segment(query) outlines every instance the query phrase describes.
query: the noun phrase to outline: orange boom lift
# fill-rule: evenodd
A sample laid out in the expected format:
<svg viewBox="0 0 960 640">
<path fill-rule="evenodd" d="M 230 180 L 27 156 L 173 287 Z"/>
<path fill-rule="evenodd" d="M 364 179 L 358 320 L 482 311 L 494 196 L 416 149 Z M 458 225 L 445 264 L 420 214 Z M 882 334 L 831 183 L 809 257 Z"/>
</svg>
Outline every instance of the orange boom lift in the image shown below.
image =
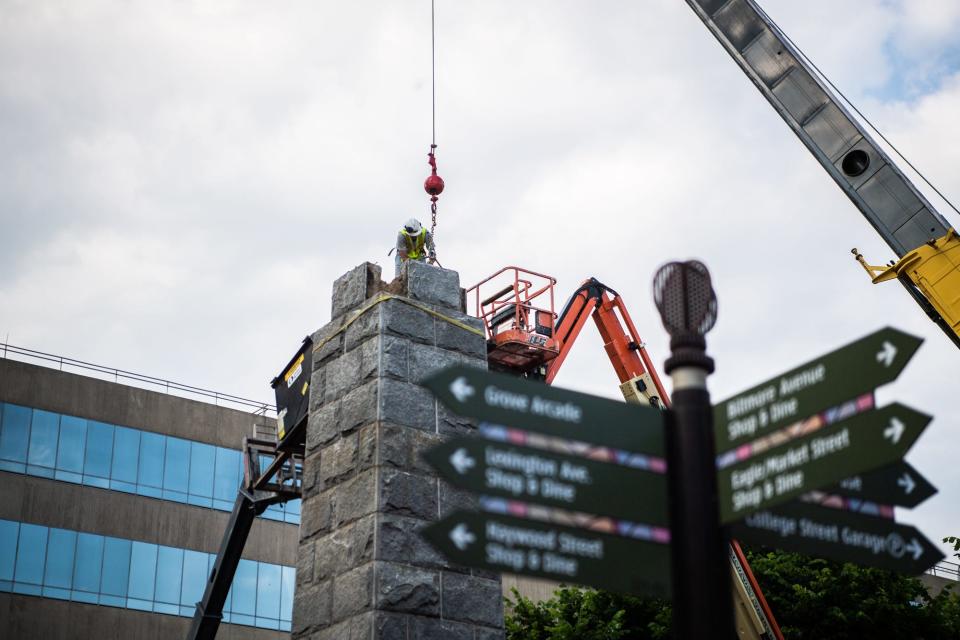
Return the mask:
<svg viewBox="0 0 960 640">
<path fill-rule="evenodd" d="M 468 311 L 484 321 L 487 339 L 489 369 L 552 383 L 588 319 L 592 317 L 604 342 L 604 348 L 620 382 L 620 389 L 626 401 L 661 408 L 669 407 L 670 401 L 642 340 L 619 294 L 594 278 L 589 278 L 576 290 L 558 315 L 555 311 L 554 287 L 557 281 L 550 276 L 514 266 L 507 266 L 467 290 Z M 737 631 L 740 638 L 755 640 L 784 640 L 781 632 L 738 543 L 732 540 L 730 547 Z"/>
</svg>

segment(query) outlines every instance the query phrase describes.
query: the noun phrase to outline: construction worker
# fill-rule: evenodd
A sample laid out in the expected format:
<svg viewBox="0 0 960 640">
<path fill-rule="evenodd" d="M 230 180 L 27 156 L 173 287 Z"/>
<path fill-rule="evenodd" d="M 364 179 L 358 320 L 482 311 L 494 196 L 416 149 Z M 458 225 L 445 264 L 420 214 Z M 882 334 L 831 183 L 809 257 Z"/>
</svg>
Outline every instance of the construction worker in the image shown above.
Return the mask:
<svg viewBox="0 0 960 640">
<path fill-rule="evenodd" d="M 406 222 L 397 235 L 395 264 L 396 268 L 396 276 L 399 276 L 402 262 L 409 259 L 421 261 L 428 259 L 432 262 L 436 259 L 436 251 L 431 233 L 425 229 L 417 219 L 411 218 Z"/>
</svg>

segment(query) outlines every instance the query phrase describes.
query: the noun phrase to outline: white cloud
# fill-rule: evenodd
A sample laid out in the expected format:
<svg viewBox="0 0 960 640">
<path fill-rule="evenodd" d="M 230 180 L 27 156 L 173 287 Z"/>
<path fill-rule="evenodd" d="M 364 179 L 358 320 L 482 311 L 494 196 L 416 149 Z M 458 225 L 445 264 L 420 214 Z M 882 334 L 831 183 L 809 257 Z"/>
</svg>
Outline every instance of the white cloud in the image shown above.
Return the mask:
<svg viewBox="0 0 960 640">
<path fill-rule="evenodd" d="M 399 223 L 411 215 L 429 216 L 422 186 L 430 137 L 429 4 L 293 2 L 265 7 L 238 2 L 103 2 L 6 2 L 0 27 L 0 332 L 14 343 L 269 401 L 268 382 L 306 334 L 327 321 L 331 281 L 362 260 L 375 260 L 392 274 L 392 259 L 385 257 Z M 561 297 L 592 275 L 621 292 L 658 365 L 668 345 L 651 301 L 650 282 L 655 268 L 669 259 L 700 257 L 711 267 L 720 300 L 720 320 L 709 341 L 719 368 L 711 383 L 718 398 L 889 323 L 924 336 L 928 343 L 887 397 L 914 405 L 938 417 L 909 459 L 940 488 L 942 494 L 903 519 L 926 527 L 931 538 L 958 531 L 949 506 L 960 491 L 960 473 L 949 463 L 956 427 L 952 404 L 960 355 L 895 284 L 873 286 L 848 251 L 855 245 L 873 262 L 885 262 L 890 252 L 683 2 L 437 2 L 439 165 L 448 187 L 440 199 L 440 259 L 469 285 L 505 264 L 520 264 L 558 276 Z M 955 2 L 767 2 L 768 12 L 945 192 L 959 200 L 960 79 L 945 61 L 917 67 L 917 60 L 953 45 L 960 33 Z M 590 327 L 557 382 L 616 398 L 615 378 Z M 882 89 L 901 85 L 920 88 L 900 95 Z"/>
</svg>

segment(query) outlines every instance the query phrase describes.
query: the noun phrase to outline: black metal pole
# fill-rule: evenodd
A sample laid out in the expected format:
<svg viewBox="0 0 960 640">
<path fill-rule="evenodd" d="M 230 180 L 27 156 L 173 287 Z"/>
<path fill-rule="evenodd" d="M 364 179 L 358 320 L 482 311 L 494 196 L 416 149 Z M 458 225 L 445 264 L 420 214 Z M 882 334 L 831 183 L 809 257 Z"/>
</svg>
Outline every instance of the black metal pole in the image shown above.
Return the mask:
<svg viewBox="0 0 960 640">
<path fill-rule="evenodd" d="M 716 320 L 716 299 L 706 267 L 698 262 L 669 263 L 659 271 L 655 279 L 655 298 L 666 328 L 671 335 L 671 357 L 665 362 L 665 372 L 671 376 L 673 389 L 665 434 L 668 472 L 673 588 L 673 636 L 679 640 L 732 640 L 736 637 L 730 569 L 726 539 L 720 525 L 712 409 L 706 382 L 715 362 L 707 355 L 704 336 Z"/>
<path fill-rule="evenodd" d="M 674 637 L 682 640 L 725 639 L 734 638 L 734 623 L 730 568 L 725 537 L 720 527 L 710 397 L 705 385 L 706 370 L 682 367 L 673 371 L 672 409 L 668 414 L 666 437 L 670 494 L 670 515 L 673 581 L 673 621 Z"/>
</svg>

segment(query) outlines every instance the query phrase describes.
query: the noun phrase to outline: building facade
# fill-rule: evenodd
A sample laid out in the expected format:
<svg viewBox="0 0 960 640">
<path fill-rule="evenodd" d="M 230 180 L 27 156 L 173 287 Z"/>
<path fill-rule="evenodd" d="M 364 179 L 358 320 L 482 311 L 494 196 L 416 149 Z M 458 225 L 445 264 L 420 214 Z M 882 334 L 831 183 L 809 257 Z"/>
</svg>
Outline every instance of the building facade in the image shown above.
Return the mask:
<svg viewBox="0 0 960 640">
<path fill-rule="evenodd" d="M 0 634 L 5 638 L 184 638 L 215 557 L 242 477 L 240 448 L 243 436 L 252 434 L 254 424 L 272 420 L 250 412 L 125 385 L 9 359 L 0 359 L 0 582 Z M 290 637 L 299 521 L 299 500 L 270 508 L 254 525 L 231 589 L 218 638 L 263 640 Z"/>
</svg>

